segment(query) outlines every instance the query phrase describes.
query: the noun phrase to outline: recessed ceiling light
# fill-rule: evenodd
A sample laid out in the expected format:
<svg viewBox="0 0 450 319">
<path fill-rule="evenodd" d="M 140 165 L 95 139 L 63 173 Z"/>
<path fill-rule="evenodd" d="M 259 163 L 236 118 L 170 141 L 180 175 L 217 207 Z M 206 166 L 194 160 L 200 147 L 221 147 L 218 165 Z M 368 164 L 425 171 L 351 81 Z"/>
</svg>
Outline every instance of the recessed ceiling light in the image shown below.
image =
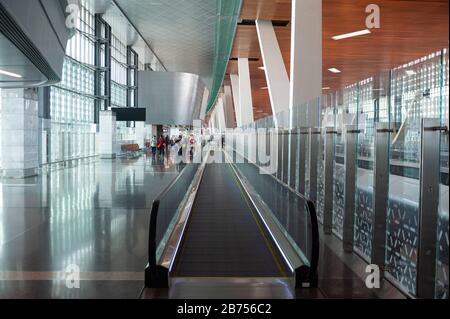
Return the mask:
<svg viewBox="0 0 450 319">
<path fill-rule="evenodd" d="M 331 68 L 327 70 L 331 71 L 329 72 L 336 73 L 341 73 L 341 71 L 336 68 Z"/>
<path fill-rule="evenodd" d="M 412 76 L 412 75 L 416 74 L 416 72 L 412 70 L 407 70 L 405 71 L 408 76 Z"/>
<path fill-rule="evenodd" d="M 335 36 L 332 37 L 333 40 L 339 40 L 354 37 L 369 34 L 371 33 L 371 31 L 367 29 L 363 30 L 362 30 L 354 32 L 343 34 Z"/>
<path fill-rule="evenodd" d="M 267 90 L 268 89 L 267 85 L 266 87 L 262 87 L 259 89 L 263 90 Z"/>
<path fill-rule="evenodd" d="M 329 87 L 324 87 L 321 89 L 325 90 L 329 90 L 331 88 Z"/>
<path fill-rule="evenodd" d="M 12 77 L 18 78 L 22 78 L 22 76 L 18 74 L 6 71 L 0 69 L 0 74 L 6 75 Z"/>
<path fill-rule="evenodd" d="M 258 69 L 263 70 L 265 70 L 265 67 L 263 66 L 259 67 L 258 68 Z"/>
</svg>

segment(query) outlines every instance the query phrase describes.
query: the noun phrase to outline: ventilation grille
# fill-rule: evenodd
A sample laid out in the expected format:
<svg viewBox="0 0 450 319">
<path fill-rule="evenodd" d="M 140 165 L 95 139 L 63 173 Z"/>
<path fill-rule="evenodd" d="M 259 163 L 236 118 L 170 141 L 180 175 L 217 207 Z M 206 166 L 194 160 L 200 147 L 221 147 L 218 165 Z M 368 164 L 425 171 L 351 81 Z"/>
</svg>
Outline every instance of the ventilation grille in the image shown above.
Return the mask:
<svg viewBox="0 0 450 319">
<path fill-rule="evenodd" d="M 248 58 L 249 62 L 256 62 L 260 60 L 259 58 L 250 57 Z M 230 61 L 236 61 L 239 59 L 236 57 L 232 57 L 231 56 Z"/>
<path fill-rule="evenodd" d="M 290 21 L 288 20 L 271 20 L 273 26 L 276 27 L 285 27 L 289 25 Z M 254 20 L 248 19 L 244 19 L 239 22 L 238 21 L 238 25 L 245 26 L 252 26 L 256 25 L 256 21 Z"/>
<path fill-rule="evenodd" d="M 17 24 L 15 20 L 11 16 L 3 5 L 0 2 L 0 32 L 24 54 L 44 76 L 48 79 L 47 84 L 51 84 L 59 82 L 60 80 L 59 76 L 55 73 L 46 60 Z"/>
</svg>

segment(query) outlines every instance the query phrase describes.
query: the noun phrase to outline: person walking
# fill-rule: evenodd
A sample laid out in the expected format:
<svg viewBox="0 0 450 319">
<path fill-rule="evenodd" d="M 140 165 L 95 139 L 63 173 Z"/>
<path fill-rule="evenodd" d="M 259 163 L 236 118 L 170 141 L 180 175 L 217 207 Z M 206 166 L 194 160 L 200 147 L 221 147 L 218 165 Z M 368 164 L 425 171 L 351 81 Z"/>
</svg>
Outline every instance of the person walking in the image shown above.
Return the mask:
<svg viewBox="0 0 450 319">
<path fill-rule="evenodd" d="M 169 152 L 170 140 L 169 136 L 167 135 L 166 134 L 165 141 L 165 151 L 168 153 Z"/>
<path fill-rule="evenodd" d="M 179 136 L 176 140 L 175 144 L 178 145 L 178 156 L 182 156 L 183 154 L 183 142 L 182 144 L 183 137 L 184 136 L 180 135 Z"/>
<path fill-rule="evenodd" d="M 156 155 L 157 145 L 157 140 L 156 136 L 153 136 L 151 140 L 151 144 L 150 142 L 152 154 L 154 156 Z"/>
<path fill-rule="evenodd" d="M 160 155 L 164 156 L 165 154 L 166 143 L 164 138 L 163 135 L 161 135 L 158 142 L 157 146 L 158 152 L 159 150 L 159 155 Z"/>
</svg>

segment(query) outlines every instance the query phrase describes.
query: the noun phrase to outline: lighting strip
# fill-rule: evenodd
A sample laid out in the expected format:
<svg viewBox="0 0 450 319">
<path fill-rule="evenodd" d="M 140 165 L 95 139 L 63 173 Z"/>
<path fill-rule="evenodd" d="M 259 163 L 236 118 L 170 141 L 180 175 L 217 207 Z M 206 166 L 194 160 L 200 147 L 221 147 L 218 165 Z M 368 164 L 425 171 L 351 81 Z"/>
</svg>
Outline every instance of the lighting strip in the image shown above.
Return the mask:
<svg viewBox="0 0 450 319">
<path fill-rule="evenodd" d="M 341 73 L 341 71 L 339 69 L 335 68 L 332 68 L 328 69 L 330 72 L 335 73 Z"/>
<path fill-rule="evenodd" d="M 22 75 L 21 75 L 14 73 L 3 70 L 0 69 L 0 74 L 1 74 L 12 77 L 17 78 L 22 78 Z"/>
<path fill-rule="evenodd" d="M 335 36 L 332 37 L 333 40 L 339 40 L 354 37 L 369 34 L 371 33 L 371 31 L 367 29 L 363 30 L 362 30 L 354 32 L 343 34 Z"/>
</svg>

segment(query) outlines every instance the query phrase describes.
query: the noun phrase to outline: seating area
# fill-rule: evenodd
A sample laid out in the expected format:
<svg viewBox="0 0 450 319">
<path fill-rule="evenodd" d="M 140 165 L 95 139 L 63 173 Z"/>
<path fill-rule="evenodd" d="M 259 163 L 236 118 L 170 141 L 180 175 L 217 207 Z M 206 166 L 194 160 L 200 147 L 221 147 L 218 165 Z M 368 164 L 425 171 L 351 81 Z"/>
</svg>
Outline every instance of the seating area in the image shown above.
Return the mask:
<svg viewBox="0 0 450 319">
<path fill-rule="evenodd" d="M 121 147 L 122 154 L 128 157 L 134 158 L 140 156 L 140 148 L 138 144 L 122 144 Z"/>
</svg>

